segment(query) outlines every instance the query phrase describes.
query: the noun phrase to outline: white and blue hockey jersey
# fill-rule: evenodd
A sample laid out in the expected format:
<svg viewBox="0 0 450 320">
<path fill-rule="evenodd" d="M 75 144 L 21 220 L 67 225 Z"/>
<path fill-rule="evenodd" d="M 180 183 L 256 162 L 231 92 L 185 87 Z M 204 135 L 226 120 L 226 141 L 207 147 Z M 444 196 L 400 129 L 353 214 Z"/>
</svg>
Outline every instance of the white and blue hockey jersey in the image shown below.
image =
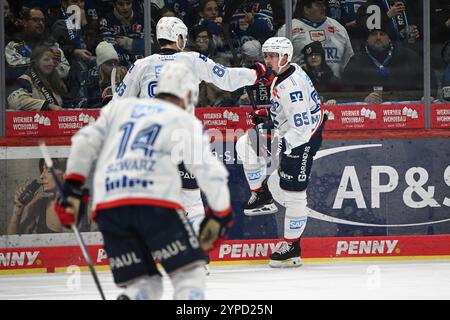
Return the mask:
<svg viewBox="0 0 450 320">
<path fill-rule="evenodd" d="M 217 212 L 224 211 L 230 207 L 230 198 L 227 184 L 228 173 L 224 165 L 212 154 L 209 139 L 203 132 L 201 122 L 192 115 L 173 104 L 156 98 L 148 99 L 130 98 L 111 102 L 101 110 L 100 116 L 95 123 L 80 130 L 72 137 L 72 146 L 68 160 L 66 178 L 74 178 L 82 181 L 86 179 L 93 163 L 97 160 L 93 185 L 93 211 L 128 205 L 149 205 L 183 209 L 181 198 L 181 180 L 179 176 L 178 164 L 182 162 L 189 171 L 196 176 L 198 184 L 206 196 L 210 207 Z"/>
<path fill-rule="evenodd" d="M 349 36 L 345 28 L 337 21 L 331 18 L 327 17 L 323 23 L 314 23 L 304 18 L 292 20 L 292 42 L 294 49 L 292 61 L 301 65 L 304 63 L 302 51 L 305 46 L 312 42 L 317 41 L 321 42 L 325 52 L 325 58 L 326 62 L 333 72 L 335 76 L 339 78 L 348 62 L 354 53 Z M 277 36 L 285 36 L 285 32 L 286 25 L 283 25 L 278 31 Z"/>
<path fill-rule="evenodd" d="M 155 90 L 160 72 L 164 65 L 173 61 L 181 62 L 189 66 L 199 79 L 213 84 L 223 90 L 230 91 L 234 91 L 241 87 L 255 84 L 256 78 L 256 73 L 254 70 L 245 68 L 228 68 L 216 63 L 204 55 L 197 52 L 177 52 L 174 50 L 163 49 L 160 54 L 154 54 L 145 58 L 137 60 L 133 66 L 131 66 L 127 74 L 117 89 L 113 99 L 118 99 L 128 97 L 153 97 L 155 94 Z"/>
<path fill-rule="evenodd" d="M 286 153 L 289 154 L 290 150 L 308 142 L 313 134 L 319 127 L 323 120 L 323 113 L 321 109 L 319 96 L 307 74 L 296 64 L 292 63 L 290 67 L 281 75 L 276 78 L 272 84 L 271 89 L 271 99 L 272 105 L 270 109 L 270 113 L 276 129 L 279 136 L 284 138 L 286 143 Z"/>
</svg>

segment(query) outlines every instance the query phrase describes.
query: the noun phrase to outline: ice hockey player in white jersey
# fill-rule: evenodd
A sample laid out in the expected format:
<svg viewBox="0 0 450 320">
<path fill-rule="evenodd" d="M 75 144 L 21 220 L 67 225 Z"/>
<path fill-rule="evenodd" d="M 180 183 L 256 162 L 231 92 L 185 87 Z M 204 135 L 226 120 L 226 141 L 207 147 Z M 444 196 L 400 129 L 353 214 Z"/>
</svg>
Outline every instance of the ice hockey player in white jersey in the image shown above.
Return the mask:
<svg viewBox="0 0 450 320">
<path fill-rule="evenodd" d="M 324 125 L 324 115 L 321 109 L 319 96 L 307 74 L 297 64 L 291 63 L 293 48 L 289 39 L 282 37 L 271 37 L 263 44 L 262 49 L 266 65 L 272 69 L 277 75 L 272 84 L 270 89 L 272 105 L 270 109 L 271 120 L 257 125 L 239 139 L 236 145 L 237 152 L 243 163 L 246 178 L 253 192 L 244 212 L 248 215 L 271 213 L 274 206 L 273 199 L 286 208 L 284 227 L 284 237 L 286 241 L 280 249 L 270 255 L 270 263 L 271 267 L 292 266 L 299 266 L 301 262 L 300 238 L 305 228 L 307 220 L 307 199 L 306 192 L 314 156 L 322 144 L 322 132 Z M 269 151 L 273 158 L 277 156 L 278 168 L 270 176 L 266 178 L 266 167 L 268 163 L 267 150 L 260 152 L 260 148 L 264 148 L 271 143 L 272 147 Z M 272 136 L 272 141 L 264 141 L 266 136 Z M 280 140 L 279 149 L 273 140 Z"/>
<path fill-rule="evenodd" d="M 232 91 L 242 87 L 260 82 L 270 83 L 268 78 L 274 75 L 261 64 L 255 64 L 255 69 L 243 68 L 228 68 L 216 63 L 204 55 L 197 52 L 182 52 L 187 42 L 188 30 L 184 23 L 177 17 L 163 17 L 157 22 L 156 33 L 157 39 L 161 48 L 160 52 L 136 61 L 118 87 L 112 100 L 122 99 L 128 97 L 150 97 L 154 96 L 160 71 L 163 66 L 174 61 L 188 65 L 198 75 L 198 83 L 203 80 L 211 83 L 223 90 Z M 195 178 L 187 172 L 181 164 L 180 169 L 180 175 L 183 179 L 183 203 L 187 211 L 189 219 L 197 231 L 204 214 L 203 204 Z"/>
<path fill-rule="evenodd" d="M 159 78 L 159 85 L 154 98 L 141 99 L 133 98 L 112 101 L 101 110 L 100 116 L 95 123 L 78 131 L 72 138 L 72 145 L 67 165 L 63 195 L 69 200 L 70 206 L 58 200 L 56 210 L 63 226 L 75 223 L 75 213 L 81 202 L 87 202 L 81 191 L 93 163 L 97 161 L 93 184 L 93 216 L 102 234 L 106 251 L 115 283 L 125 289 L 120 299 L 160 299 L 163 293 L 162 277 L 154 261 L 159 261 L 170 277 L 174 290 L 174 299 L 203 299 L 205 289 L 204 254 L 219 244 L 226 236 L 232 223 L 229 189 L 227 185 L 228 173 L 224 165 L 212 154 L 209 139 L 203 132 L 202 124 L 189 110 L 198 98 L 197 78 L 187 65 L 174 63 L 164 67 Z M 210 208 L 200 227 L 200 237 L 196 235 L 185 215 L 181 197 L 181 182 L 177 167 L 183 161 L 186 169 L 196 175 L 199 186 L 205 194 Z"/>
</svg>

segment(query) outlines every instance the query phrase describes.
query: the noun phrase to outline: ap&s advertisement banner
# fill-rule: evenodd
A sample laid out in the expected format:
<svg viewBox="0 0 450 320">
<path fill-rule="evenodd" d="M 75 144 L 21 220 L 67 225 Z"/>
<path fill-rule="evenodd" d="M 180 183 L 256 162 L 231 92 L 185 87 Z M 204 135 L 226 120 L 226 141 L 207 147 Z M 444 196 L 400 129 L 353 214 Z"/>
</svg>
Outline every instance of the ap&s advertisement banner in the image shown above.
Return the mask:
<svg viewBox="0 0 450 320">
<path fill-rule="evenodd" d="M 450 140 L 443 138 L 409 139 L 326 140 L 316 156 L 308 189 L 309 221 L 303 236 L 307 237 L 376 236 L 450 234 Z M 0 229 L 1 235 L 60 232 L 50 209 L 55 193 L 55 189 L 40 155 L 38 147 L 17 148 L 13 147 L 3 152 L 3 156 L 12 158 L 0 161 L 2 198 Z M 231 239 L 276 239 L 283 235 L 284 210 L 279 205 L 279 213 L 272 215 L 249 217 L 244 215 L 242 206 L 251 196 L 240 161 L 236 155 L 233 142 L 214 142 L 213 146 L 218 158 L 225 163 L 229 172 L 229 183 L 233 208 L 236 215 L 236 222 L 231 234 Z M 50 152 L 60 165 L 58 169 L 62 175 L 65 169 L 65 158 L 70 150 L 69 146 L 52 146 Z M 87 225 L 83 231 L 92 231 L 93 226 Z M 27 159 L 20 159 L 21 151 Z"/>
</svg>

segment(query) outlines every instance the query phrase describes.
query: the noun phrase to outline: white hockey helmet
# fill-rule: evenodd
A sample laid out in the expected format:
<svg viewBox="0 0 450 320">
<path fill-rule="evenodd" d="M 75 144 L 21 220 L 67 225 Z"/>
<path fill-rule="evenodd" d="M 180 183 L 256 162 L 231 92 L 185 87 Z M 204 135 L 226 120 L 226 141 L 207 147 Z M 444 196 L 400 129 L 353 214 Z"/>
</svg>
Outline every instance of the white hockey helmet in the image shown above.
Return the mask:
<svg viewBox="0 0 450 320">
<path fill-rule="evenodd" d="M 156 32 L 156 36 L 158 40 L 163 39 L 171 41 L 176 43 L 178 49 L 183 50 L 187 42 L 188 34 L 188 30 L 186 26 L 180 18 L 174 17 L 163 17 L 157 22 Z M 183 42 L 183 46 L 181 49 L 178 44 L 178 40 L 179 36 L 182 36 Z"/>
<path fill-rule="evenodd" d="M 193 114 L 194 108 L 198 101 L 199 89 L 199 79 L 190 67 L 185 64 L 174 61 L 166 64 L 162 69 L 158 79 L 158 83 L 155 94 L 159 94 L 166 93 L 177 97 L 183 100 L 185 104 L 185 110 Z"/>
<path fill-rule="evenodd" d="M 278 53 L 279 59 L 278 65 L 280 69 L 287 65 L 292 60 L 293 52 L 293 46 L 291 42 L 288 38 L 284 37 L 271 37 L 265 41 L 262 47 L 262 53 Z M 284 55 L 287 55 L 287 62 L 281 66 L 281 60 Z"/>
</svg>

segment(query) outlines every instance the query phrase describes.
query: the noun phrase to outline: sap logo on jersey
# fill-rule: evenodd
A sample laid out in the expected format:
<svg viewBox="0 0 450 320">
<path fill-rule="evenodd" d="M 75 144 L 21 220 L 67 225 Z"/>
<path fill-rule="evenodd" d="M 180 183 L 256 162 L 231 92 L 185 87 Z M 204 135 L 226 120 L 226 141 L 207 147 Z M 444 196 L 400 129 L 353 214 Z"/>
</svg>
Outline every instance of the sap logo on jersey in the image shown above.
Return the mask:
<svg viewBox="0 0 450 320">
<path fill-rule="evenodd" d="M 105 182 L 105 187 L 107 192 L 119 189 L 128 188 L 142 188 L 146 189 L 153 185 L 153 181 L 151 180 L 142 179 L 134 178 L 130 178 L 124 175 L 123 177 L 115 180 L 112 180 L 108 177 Z"/>
<path fill-rule="evenodd" d="M 370 240 L 368 241 L 338 241 L 336 249 L 336 255 L 346 254 L 350 255 L 373 254 L 383 254 L 385 253 L 390 254 L 394 252 L 399 241 L 397 240 Z M 396 249 L 396 253 L 400 253 L 400 249 Z"/>
<path fill-rule="evenodd" d="M 294 91 L 296 92 L 292 92 L 288 95 L 290 95 L 291 102 L 294 102 L 303 101 L 303 95 L 302 91 Z"/>
<path fill-rule="evenodd" d="M 252 172 L 247 174 L 247 178 L 251 181 L 260 179 L 262 176 L 262 171 L 257 171 L 259 172 Z"/>
<path fill-rule="evenodd" d="M 40 251 L 26 251 L 22 252 L 0 252 L 0 267 L 5 267 L 26 266 L 31 266 L 35 263 Z"/>
<path fill-rule="evenodd" d="M 296 220 L 291 220 L 289 223 L 289 229 L 292 230 L 298 230 L 302 229 L 305 225 L 306 224 L 306 220 L 304 219 L 298 219 Z"/>
</svg>

